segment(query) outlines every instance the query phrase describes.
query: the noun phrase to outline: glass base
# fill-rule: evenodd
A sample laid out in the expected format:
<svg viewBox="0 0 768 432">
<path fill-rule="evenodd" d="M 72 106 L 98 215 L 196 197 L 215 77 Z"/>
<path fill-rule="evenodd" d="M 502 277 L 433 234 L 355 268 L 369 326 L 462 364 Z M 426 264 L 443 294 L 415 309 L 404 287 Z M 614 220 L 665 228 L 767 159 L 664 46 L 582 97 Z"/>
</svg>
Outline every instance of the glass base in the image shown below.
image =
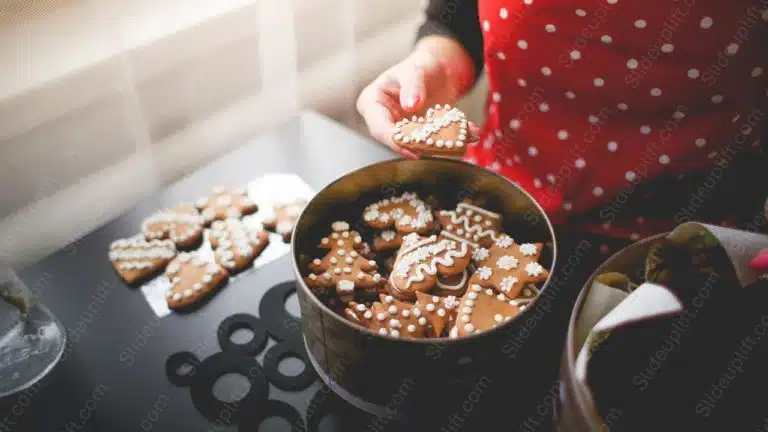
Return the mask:
<svg viewBox="0 0 768 432">
<path fill-rule="evenodd" d="M 63 326 L 49 310 L 38 303 L 29 310 L 27 316 L 17 323 L 15 327 L 0 337 L 0 398 L 15 394 L 37 383 L 53 369 L 62 357 L 66 343 L 66 332 Z"/>
</svg>

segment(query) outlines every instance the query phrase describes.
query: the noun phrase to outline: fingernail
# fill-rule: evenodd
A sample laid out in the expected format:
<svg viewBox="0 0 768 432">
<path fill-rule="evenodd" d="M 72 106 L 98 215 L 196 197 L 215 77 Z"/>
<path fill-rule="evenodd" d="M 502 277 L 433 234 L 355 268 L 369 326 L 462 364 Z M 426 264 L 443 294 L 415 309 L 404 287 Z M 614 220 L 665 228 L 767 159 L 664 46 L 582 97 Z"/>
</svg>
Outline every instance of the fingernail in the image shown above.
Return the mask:
<svg viewBox="0 0 768 432">
<path fill-rule="evenodd" d="M 421 98 L 419 94 L 415 93 L 414 94 L 408 95 L 406 98 L 404 107 L 410 109 L 415 108 L 418 104 L 419 103 Z"/>
</svg>

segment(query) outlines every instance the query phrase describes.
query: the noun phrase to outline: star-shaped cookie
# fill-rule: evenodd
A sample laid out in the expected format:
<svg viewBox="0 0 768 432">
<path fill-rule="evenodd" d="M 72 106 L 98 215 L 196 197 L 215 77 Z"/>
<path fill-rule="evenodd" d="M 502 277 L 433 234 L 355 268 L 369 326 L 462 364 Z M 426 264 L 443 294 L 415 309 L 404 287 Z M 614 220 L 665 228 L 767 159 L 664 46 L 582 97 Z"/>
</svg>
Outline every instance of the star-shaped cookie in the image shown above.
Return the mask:
<svg viewBox="0 0 768 432">
<path fill-rule="evenodd" d="M 476 284 L 484 288 L 493 288 L 497 293 L 502 293 L 510 300 L 518 297 L 524 286 L 547 280 L 549 271 L 538 263 L 543 245 L 539 243 L 525 243 L 518 246 L 510 236 L 502 233 L 489 249 L 480 248 L 474 251 L 473 258 L 476 269 L 469 282 L 470 286 Z"/>
</svg>

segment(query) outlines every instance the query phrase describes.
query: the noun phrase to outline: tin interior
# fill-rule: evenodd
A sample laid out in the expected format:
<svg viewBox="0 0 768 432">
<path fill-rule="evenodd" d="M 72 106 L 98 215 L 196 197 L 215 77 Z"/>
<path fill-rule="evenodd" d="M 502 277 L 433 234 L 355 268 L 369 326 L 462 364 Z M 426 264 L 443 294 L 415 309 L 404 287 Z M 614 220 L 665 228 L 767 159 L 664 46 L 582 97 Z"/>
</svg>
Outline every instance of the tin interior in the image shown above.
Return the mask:
<svg viewBox="0 0 768 432">
<path fill-rule="evenodd" d="M 458 160 L 446 159 L 424 158 L 417 160 L 398 159 L 370 165 L 347 174 L 320 191 L 308 204 L 297 222 L 292 241 L 292 251 L 300 289 L 305 291 L 318 307 L 349 326 L 374 334 L 376 338 L 391 339 L 350 323 L 329 308 L 309 290 L 303 280 L 308 262 L 324 253 L 316 247 L 322 237 L 327 236 L 333 221 L 345 221 L 367 241 L 371 242 L 374 232 L 362 219 L 362 213 L 365 206 L 381 199 L 405 192 L 417 192 L 422 199 L 433 198 L 440 209 L 452 209 L 462 200 L 471 199 L 474 204 L 501 214 L 503 219 L 503 229 L 518 242 L 538 242 L 551 244 L 542 254 L 541 264 L 550 270 L 554 267 L 556 255 L 556 241 L 551 223 L 534 199 L 514 183 L 495 173 Z M 418 340 L 399 340 L 408 343 L 433 343 L 437 341 L 451 342 L 470 339 L 488 333 L 484 332 L 457 339 L 437 338 Z M 524 319 L 529 307 L 515 318 L 491 331 L 498 331 L 520 319 Z M 539 296 L 546 290 L 548 281 L 542 285 Z"/>
</svg>

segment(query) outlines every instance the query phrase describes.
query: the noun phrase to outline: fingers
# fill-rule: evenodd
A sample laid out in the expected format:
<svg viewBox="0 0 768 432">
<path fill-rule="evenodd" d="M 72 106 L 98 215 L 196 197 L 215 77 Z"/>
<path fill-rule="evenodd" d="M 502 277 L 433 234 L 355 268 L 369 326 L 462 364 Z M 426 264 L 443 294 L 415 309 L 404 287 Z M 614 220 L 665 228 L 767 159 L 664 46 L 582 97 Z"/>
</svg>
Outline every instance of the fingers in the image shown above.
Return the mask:
<svg viewBox="0 0 768 432">
<path fill-rule="evenodd" d="M 371 135 L 379 142 L 386 145 L 403 156 L 410 159 L 417 159 L 418 155 L 397 146 L 392 140 L 392 133 L 394 126 L 396 115 L 401 118 L 402 114 L 402 109 L 390 98 L 381 91 L 376 92 L 375 87 L 368 87 L 361 95 L 358 101 L 358 110 L 364 119 Z"/>
<path fill-rule="evenodd" d="M 400 85 L 400 103 L 403 108 L 409 112 L 415 112 L 421 109 L 428 98 L 428 82 L 437 72 L 440 66 L 439 62 L 431 55 L 425 52 L 415 51 L 408 60 L 402 63 L 400 68 L 396 71 L 397 79 Z"/>
</svg>

